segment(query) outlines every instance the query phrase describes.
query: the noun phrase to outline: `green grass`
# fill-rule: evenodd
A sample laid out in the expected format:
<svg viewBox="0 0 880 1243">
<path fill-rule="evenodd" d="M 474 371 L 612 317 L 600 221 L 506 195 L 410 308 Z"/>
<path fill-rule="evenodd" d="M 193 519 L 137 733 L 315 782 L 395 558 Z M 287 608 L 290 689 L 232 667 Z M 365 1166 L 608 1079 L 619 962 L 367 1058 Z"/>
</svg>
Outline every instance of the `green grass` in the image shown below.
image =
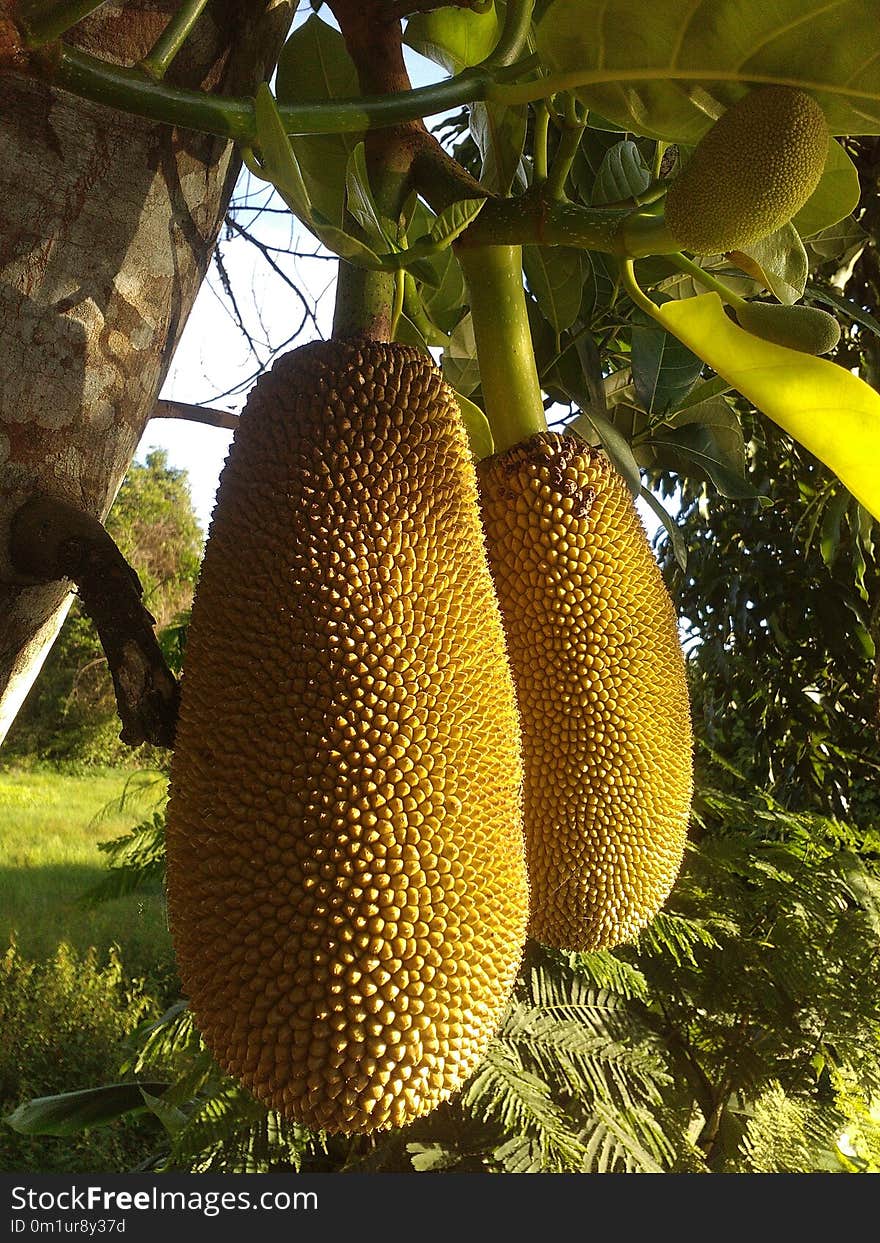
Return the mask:
<svg viewBox="0 0 880 1243">
<path fill-rule="evenodd" d="M 166 974 L 172 956 L 161 896 L 128 895 L 91 908 L 80 903 L 82 894 L 106 875 L 106 860 L 96 843 L 120 836 L 149 812 L 149 795 L 133 800 L 123 809 L 106 810 L 124 791 L 132 770 L 94 769 L 78 776 L 48 767 L 0 768 L 0 953 L 14 932 L 23 956 L 35 960 L 51 956 L 62 941 L 74 946 L 82 955 L 93 945 L 102 960 L 111 944 L 118 944 L 128 973 L 135 975 Z M 134 774 L 135 781 L 144 781 L 153 774 Z M 154 785 L 151 790 L 157 794 L 162 786 Z"/>
</svg>

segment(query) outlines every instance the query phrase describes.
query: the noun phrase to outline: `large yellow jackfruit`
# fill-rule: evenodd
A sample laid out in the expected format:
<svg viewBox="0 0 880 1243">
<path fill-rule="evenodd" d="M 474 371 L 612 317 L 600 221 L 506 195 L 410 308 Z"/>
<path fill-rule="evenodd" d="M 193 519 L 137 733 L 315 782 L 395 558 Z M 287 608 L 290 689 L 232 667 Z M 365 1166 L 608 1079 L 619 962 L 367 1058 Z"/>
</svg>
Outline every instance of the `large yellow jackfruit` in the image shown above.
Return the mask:
<svg viewBox="0 0 880 1243">
<path fill-rule="evenodd" d="M 781 227 L 799 211 L 815 189 L 824 170 L 830 141 L 828 127 L 820 105 L 803 91 L 783 86 L 766 86 L 751 91 L 729 108 L 700 140 L 682 174 L 670 185 L 665 202 L 665 223 L 682 248 L 700 254 L 722 253 L 747 247 Z"/>
<path fill-rule="evenodd" d="M 502 1015 L 521 957 L 529 911 L 520 807 L 521 759 L 514 693 L 482 535 L 475 475 L 453 394 L 424 354 L 402 345 L 331 342 L 308 345 L 282 358 L 252 391 L 221 480 L 189 631 L 167 827 L 169 912 L 181 976 L 199 1027 L 221 1066 L 244 1082 L 259 1100 L 314 1128 L 360 1133 L 409 1122 L 448 1097 L 477 1065 Z"/>
<path fill-rule="evenodd" d="M 596 949 L 629 940 L 655 915 L 670 891 L 682 860 L 692 788 L 692 744 L 688 693 L 674 610 L 627 487 L 603 453 L 570 434 L 543 433 L 477 464 L 487 544 L 506 631 L 523 732 L 525 825 L 532 906 L 530 932 L 537 940 L 568 950 Z"/>
</svg>

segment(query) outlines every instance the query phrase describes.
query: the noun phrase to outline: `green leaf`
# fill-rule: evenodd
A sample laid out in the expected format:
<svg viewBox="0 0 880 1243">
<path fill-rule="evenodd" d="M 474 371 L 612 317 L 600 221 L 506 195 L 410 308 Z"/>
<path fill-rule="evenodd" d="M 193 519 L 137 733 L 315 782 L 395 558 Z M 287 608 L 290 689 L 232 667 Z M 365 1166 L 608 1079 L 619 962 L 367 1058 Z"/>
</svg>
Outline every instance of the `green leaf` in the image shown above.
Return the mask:
<svg viewBox="0 0 880 1243">
<path fill-rule="evenodd" d="M 645 443 L 672 454 L 673 460 L 677 457 L 692 462 L 699 467 L 702 474 L 709 478 L 722 495 L 731 498 L 753 498 L 757 496 L 756 490 L 744 477 L 738 463 L 731 460 L 728 446 L 709 423 L 690 422 L 682 426 L 654 434 Z"/>
<path fill-rule="evenodd" d="M 860 197 L 860 187 L 857 169 L 844 148 L 836 141 L 829 143 L 829 153 L 823 174 L 814 192 L 797 214 L 791 220 L 801 237 L 809 237 L 837 223 L 846 217 L 855 209 Z"/>
<path fill-rule="evenodd" d="M 844 514 L 850 503 L 851 497 L 847 490 L 842 489 L 834 495 L 825 508 L 820 535 L 820 550 L 823 560 L 829 567 L 833 564 L 839 547 L 841 522 Z"/>
<path fill-rule="evenodd" d="M 813 300 L 821 302 L 840 312 L 880 337 L 880 321 L 866 311 L 856 303 L 830 289 L 820 289 L 812 286 L 808 286 L 809 295 Z"/>
<path fill-rule="evenodd" d="M 704 363 L 671 334 L 667 333 L 654 322 L 645 323 L 634 321 L 632 329 L 631 364 L 633 381 L 637 398 L 644 410 L 649 413 L 663 413 L 686 397 L 699 377 Z"/>
<path fill-rule="evenodd" d="M 462 421 L 469 440 L 470 448 L 475 460 L 480 460 L 494 453 L 495 447 L 490 425 L 485 413 L 474 403 L 457 391 L 455 395 L 460 408 Z"/>
<path fill-rule="evenodd" d="M 759 81 L 801 86 L 820 101 L 833 134 L 880 134 L 880 60 L 877 56 L 877 5 L 863 0 L 773 0 L 714 0 L 710 3 L 678 0 L 649 5 L 642 0 L 553 0 L 537 24 L 536 41 L 541 60 L 550 71 L 577 74 L 581 84 L 576 93 L 588 106 L 628 130 L 669 141 L 695 144 L 721 112 Z"/>
<path fill-rule="evenodd" d="M 277 98 L 282 103 L 321 101 L 358 96 L 360 92 L 356 69 L 348 54 L 342 35 L 313 13 L 288 39 L 279 57 L 276 79 Z M 363 135 L 355 133 L 298 136 L 291 139 L 311 200 L 331 224 L 337 227 L 343 225 L 344 190 L 349 159 Z"/>
<path fill-rule="evenodd" d="M 667 413 L 672 414 L 706 402 L 711 398 L 722 395 L 730 390 L 730 385 L 721 376 L 715 376 L 710 379 L 704 381 L 697 385 L 682 399 L 670 407 Z"/>
<path fill-rule="evenodd" d="M 457 73 L 484 60 L 495 47 L 500 31 L 500 20 L 493 4 L 481 12 L 462 8 L 447 7 L 413 15 L 407 22 L 403 41 L 415 51 L 445 68 L 450 73 Z"/>
<path fill-rule="evenodd" d="M 507 196 L 516 178 L 521 188 L 525 187 L 525 178 L 521 165 L 527 129 L 527 106 L 511 107 L 496 103 L 475 102 L 470 108 L 470 130 L 482 158 L 480 180 L 489 192 Z"/>
<path fill-rule="evenodd" d="M 35 1098 L 17 1107 L 4 1121 L 19 1133 L 29 1135 L 71 1136 L 87 1128 L 106 1124 L 124 1115 L 147 1110 L 143 1091 L 160 1096 L 170 1085 L 162 1082 L 133 1082 L 114 1084 L 51 1096 Z"/>
<path fill-rule="evenodd" d="M 566 425 L 567 429 L 575 432 L 591 443 L 600 442 L 612 463 L 624 479 L 633 497 L 640 495 L 642 486 L 639 468 L 629 444 L 609 420 L 594 410 L 581 412 L 576 418 Z"/>
<path fill-rule="evenodd" d="M 469 312 L 457 324 L 442 355 L 442 369 L 444 377 L 457 394 L 468 396 L 479 386 L 480 376 L 476 353 L 476 347 L 472 317 Z"/>
<path fill-rule="evenodd" d="M 660 321 L 764 413 L 834 471 L 865 508 L 880 518 L 880 395 L 846 369 L 827 360 L 782 347 L 753 336 L 727 318 L 718 294 L 713 293 L 665 304 L 656 310 Z"/>
<path fill-rule="evenodd" d="M 392 247 L 396 246 L 396 239 L 391 236 L 390 223 L 383 218 L 375 202 L 370 185 L 366 161 L 365 146 L 364 142 L 359 142 L 352 151 L 347 164 L 345 181 L 347 210 L 361 227 L 374 247 L 380 248 L 384 245 Z"/>
<path fill-rule="evenodd" d="M 160 1122 L 168 1135 L 173 1137 L 179 1134 L 187 1124 L 189 1120 L 186 1113 L 178 1107 L 164 1101 L 162 1097 L 154 1095 L 142 1089 L 143 1100 L 149 1110 Z"/>
<path fill-rule="evenodd" d="M 440 248 L 444 248 L 450 245 L 473 221 L 487 203 L 487 198 L 458 200 L 443 210 L 436 218 L 432 226 L 430 235 Z"/>
<path fill-rule="evenodd" d="M 295 156 L 283 127 L 274 98 L 266 82 L 258 86 L 255 96 L 255 114 L 256 134 L 262 157 L 262 166 L 255 165 L 247 152 L 243 153 L 246 165 L 256 175 L 273 183 L 294 213 L 305 223 L 311 219 L 312 207 L 310 197 Z"/>
<path fill-rule="evenodd" d="M 770 290 L 779 302 L 789 306 L 800 300 L 804 292 L 809 268 L 805 247 L 793 224 L 787 223 L 772 234 L 756 242 L 744 252 L 731 252 L 731 260 Z"/>
<path fill-rule="evenodd" d="M 652 180 L 651 173 L 635 142 L 627 140 L 617 143 L 608 150 L 598 170 L 592 192 L 592 206 L 598 206 L 635 197 L 643 193 Z"/>
<path fill-rule="evenodd" d="M 642 487 L 639 494 L 643 500 L 651 509 L 662 523 L 669 536 L 674 556 L 683 572 L 687 571 L 687 548 L 682 531 L 657 497 L 649 489 Z"/>
<path fill-rule="evenodd" d="M 581 252 L 573 248 L 526 245 L 523 249 L 523 265 L 529 288 L 536 300 L 542 313 L 557 334 L 570 327 L 580 312 L 584 283 Z"/>
</svg>

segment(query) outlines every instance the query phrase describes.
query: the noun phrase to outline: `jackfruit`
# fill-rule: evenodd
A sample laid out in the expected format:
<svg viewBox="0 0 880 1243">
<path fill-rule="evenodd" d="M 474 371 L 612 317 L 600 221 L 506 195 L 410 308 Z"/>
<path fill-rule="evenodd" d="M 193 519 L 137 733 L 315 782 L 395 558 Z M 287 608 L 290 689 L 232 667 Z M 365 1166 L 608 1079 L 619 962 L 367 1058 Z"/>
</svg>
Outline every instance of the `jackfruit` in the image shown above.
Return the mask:
<svg viewBox="0 0 880 1243">
<path fill-rule="evenodd" d="M 777 230 L 794 216 L 812 194 L 824 170 L 829 146 L 829 131 L 821 107 L 812 97 L 797 89 L 781 86 L 767 86 L 751 91 L 727 110 L 700 140 L 682 174 L 673 181 L 666 195 L 665 222 L 681 249 L 700 254 L 712 254 L 744 249 Z"/>
<path fill-rule="evenodd" d="M 742 328 L 768 341 L 814 355 L 823 355 L 833 350 L 840 339 L 840 327 L 835 317 L 815 307 L 752 302 L 747 301 L 735 308 L 736 318 Z"/>
<path fill-rule="evenodd" d="M 565 950 L 592 950 L 630 940 L 653 918 L 669 894 L 683 857 L 692 788 L 692 740 L 688 693 L 675 613 L 628 489 L 604 453 L 571 434 L 541 433 L 477 465 L 490 562 L 503 616 L 523 732 L 524 817 L 531 896 L 530 934 L 537 940 Z"/>
<path fill-rule="evenodd" d="M 280 359 L 252 390 L 222 475 L 189 630 L 167 824 L 169 914 L 181 976 L 198 1026 L 220 1065 L 267 1105 L 310 1127 L 354 1134 L 404 1124 L 445 1100 L 476 1067 L 500 1019 L 516 975 L 525 939 L 528 899 L 520 805 L 521 755 L 514 693 L 482 535 L 474 469 L 454 397 L 429 358 L 408 346 L 340 341 L 307 345 Z"/>
</svg>

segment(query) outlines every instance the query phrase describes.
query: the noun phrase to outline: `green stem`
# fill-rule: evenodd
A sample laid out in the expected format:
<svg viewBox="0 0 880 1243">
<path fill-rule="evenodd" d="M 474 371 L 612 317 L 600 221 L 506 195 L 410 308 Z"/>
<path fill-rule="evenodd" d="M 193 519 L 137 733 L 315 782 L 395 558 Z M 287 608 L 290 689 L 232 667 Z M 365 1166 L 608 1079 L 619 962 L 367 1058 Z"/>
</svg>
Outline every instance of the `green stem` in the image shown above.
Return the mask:
<svg viewBox="0 0 880 1243">
<path fill-rule="evenodd" d="M 363 337 L 378 341 L 392 340 L 392 306 L 395 298 L 396 274 L 362 268 L 340 259 L 335 294 L 335 304 L 332 334 L 335 339 Z"/>
<path fill-rule="evenodd" d="M 548 137 L 550 114 L 547 104 L 543 101 L 539 101 L 535 107 L 535 114 L 533 148 L 534 174 L 535 182 L 543 182 L 547 180 L 548 158 Z"/>
<path fill-rule="evenodd" d="M 404 284 L 403 309 L 407 317 L 421 334 L 427 345 L 443 347 L 447 346 L 449 342 L 449 336 L 431 322 L 425 313 L 422 301 L 414 278 L 410 272 L 402 272 Z"/>
<path fill-rule="evenodd" d="M 535 0 L 507 0 L 502 31 L 498 42 L 484 64 L 488 66 L 508 67 L 514 64 L 520 56 L 525 46 L 530 29 Z"/>
<path fill-rule="evenodd" d="M 397 331 L 398 323 L 403 309 L 405 293 L 405 274 L 401 269 L 395 275 L 394 298 L 391 313 L 391 322 L 390 339 L 394 341 Z"/>
<path fill-rule="evenodd" d="M 162 34 L 146 57 L 141 60 L 139 67 L 157 82 L 162 79 L 171 63 L 195 25 L 208 0 L 185 0 L 169 21 Z"/>
<path fill-rule="evenodd" d="M 681 253 L 669 255 L 670 260 L 681 270 L 712 290 L 718 293 L 723 300 L 735 308 L 745 306 L 745 300 L 738 295 L 721 281 L 698 266 Z"/>
<path fill-rule="evenodd" d="M 567 201 L 549 202 L 541 192 L 530 191 L 515 198 L 490 200 L 462 236 L 462 252 L 467 246 L 518 245 L 529 242 L 537 244 L 571 246 L 618 254 L 625 254 L 619 243 L 622 225 L 631 214 L 631 208 L 588 208 Z"/>
<path fill-rule="evenodd" d="M 51 83 L 80 97 L 156 121 L 218 135 L 253 145 L 256 134 L 252 99 L 222 97 L 154 82 L 135 70 L 111 64 L 62 44 L 48 76 Z M 484 99 L 491 79 L 488 72 L 477 67 L 442 82 L 392 95 L 372 95 L 316 103 L 281 106 L 279 110 L 288 135 L 330 133 L 352 133 L 389 126 L 435 114 L 463 104 Z"/>
<path fill-rule="evenodd" d="M 89 14 L 102 6 L 107 0 L 58 0 L 54 3 L 31 8 L 23 13 L 16 13 L 16 20 L 26 48 L 37 49 L 57 39 Z"/>
<path fill-rule="evenodd" d="M 584 132 L 586 121 L 580 122 L 572 95 L 566 98 L 564 127 L 552 162 L 544 192 L 549 199 L 563 200 L 565 191 L 565 185 Z"/>
<path fill-rule="evenodd" d="M 458 252 L 468 289 L 480 371 L 483 406 L 492 431 L 496 452 L 501 452 L 537 433 L 547 431 L 542 394 L 536 368 L 523 284 L 521 247 L 516 246 L 489 246 L 485 247 L 462 247 Z"/>
<path fill-rule="evenodd" d="M 635 277 L 633 261 L 629 258 L 621 264 L 622 282 L 634 303 L 648 315 L 662 324 L 663 320 L 658 311 L 658 307 L 647 296 L 638 284 Z"/>
</svg>

